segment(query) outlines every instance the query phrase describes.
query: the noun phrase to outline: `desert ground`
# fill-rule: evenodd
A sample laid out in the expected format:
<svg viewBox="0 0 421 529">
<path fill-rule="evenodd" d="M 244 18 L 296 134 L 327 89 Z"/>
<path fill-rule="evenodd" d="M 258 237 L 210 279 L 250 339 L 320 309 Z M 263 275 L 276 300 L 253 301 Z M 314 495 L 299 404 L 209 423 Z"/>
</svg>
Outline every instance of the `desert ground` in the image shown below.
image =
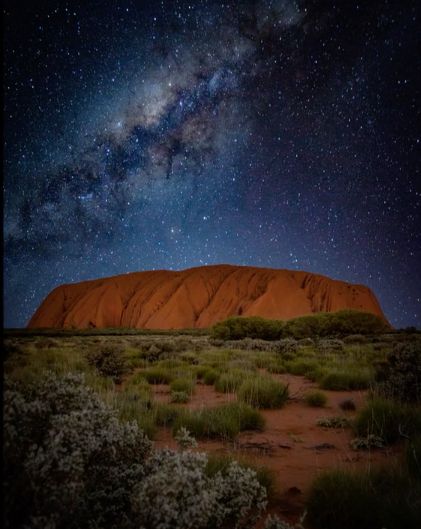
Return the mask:
<svg viewBox="0 0 421 529">
<path fill-rule="evenodd" d="M 370 440 L 362 419 L 372 400 L 376 365 L 384 360 L 397 344 L 420 344 L 420 334 L 387 334 L 371 337 L 357 335 L 333 339 L 287 339 L 274 342 L 248 339 L 226 341 L 214 339 L 203 332 L 191 334 L 177 333 L 119 332 L 102 334 L 98 331 L 65 332 L 9 331 L 4 338 L 6 356 L 4 364 L 6 379 L 25 386 L 52 372 L 58 377 L 70 372 L 84 373 L 85 381 L 118 415 L 121 421 L 135 421 L 153 442 L 154 449 L 181 450 L 175 436 L 184 426 L 197 441 L 192 452 L 206 452 L 217 471 L 233 460 L 254 470 L 267 490 L 268 502 L 265 513 L 255 526 L 263 527 L 266 514 L 276 515 L 286 523 L 298 524 L 304 515 L 304 527 L 319 527 L 306 520 L 307 504 L 315 479 L 326 471 L 340 469 L 346 472 L 368 473 L 377 468 L 400 466 L 410 437 L 404 432 L 391 442 L 378 436 Z M 242 412 L 250 415 L 243 425 Z M 257 379 L 263 386 L 255 385 Z"/>
</svg>

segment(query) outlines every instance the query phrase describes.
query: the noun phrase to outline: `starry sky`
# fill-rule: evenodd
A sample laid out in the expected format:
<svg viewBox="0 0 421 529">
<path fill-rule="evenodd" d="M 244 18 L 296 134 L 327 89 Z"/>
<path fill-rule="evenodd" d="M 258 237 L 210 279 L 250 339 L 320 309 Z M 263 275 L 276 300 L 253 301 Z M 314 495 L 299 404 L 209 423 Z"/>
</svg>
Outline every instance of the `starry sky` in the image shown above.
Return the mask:
<svg viewBox="0 0 421 529">
<path fill-rule="evenodd" d="M 305 270 L 369 286 L 374 291 L 393 326 L 421 326 L 421 293 L 420 56 L 421 14 L 417 2 L 292 0 L 217 1 L 205 0 L 107 0 L 22 2 L 6 0 L 4 4 L 4 323 L 6 327 L 23 327 L 49 290 L 60 284 L 148 269 L 180 269 L 207 264 L 225 263 Z"/>
</svg>

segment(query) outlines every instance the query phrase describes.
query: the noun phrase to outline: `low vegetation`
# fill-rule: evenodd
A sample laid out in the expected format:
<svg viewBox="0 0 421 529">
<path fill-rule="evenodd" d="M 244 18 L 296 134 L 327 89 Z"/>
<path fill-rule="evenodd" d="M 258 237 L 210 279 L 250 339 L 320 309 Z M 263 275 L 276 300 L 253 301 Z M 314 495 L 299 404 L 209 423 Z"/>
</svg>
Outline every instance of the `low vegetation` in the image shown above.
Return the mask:
<svg viewBox="0 0 421 529">
<path fill-rule="evenodd" d="M 390 328 L 384 320 L 374 314 L 351 310 L 342 310 L 334 313 L 320 313 L 291 319 L 285 322 L 281 320 L 270 320 L 258 317 L 231 317 L 213 326 L 211 330 L 211 338 L 223 340 L 237 340 L 247 338 L 251 338 L 267 340 L 278 340 L 289 336 L 297 339 L 330 336 L 367 335 L 387 332 Z"/>
<path fill-rule="evenodd" d="M 264 420 L 261 414 L 250 406 L 242 403 L 231 403 L 212 408 L 206 408 L 199 410 L 182 412 L 174 422 L 173 432 L 177 432 L 180 428 L 185 427 L 194 437 L 201 438 L 205 438 L 234 439 L 241 431 L 250 430 L 262 430 L 264 426 Z"/>
<path fill-rule="evenodd" d="M 304 397 L 304 402 L 305 400 L 306 404 L 312 407 L 323 407 L 325 406 L 327 402 L 327 398 L 326 394 L 320 391 L 313 390 L 315 391 L 310 391 L 306 393 Z"/>
<path fill-rule="evenodd" d="M 308 521 L 314 529 L 372 529 L 396 529 L 421 527 L 421 489 L 419 480 L 412 478 L 405 468 L 387 468 L 355 473 L 343 470 L 332 470 L 324 472 L 315 480 L 311 489 L 307 503 Z"/>
<path fill-rule="evenodd" d="M 239 400 L 257 408 L 279 408 L 284 405 L 288 398 L 288 387 L 280 382 L 267 377 L 260 376 L 256 376 L 243 382 L 239 387 L 237 393 Z"/>
<path fill-rule="evenodd" d="M 375 528 L 419 527 L 420 472 L 421 408 L 419 389 L 420 338 L 418 334 L 393 333 L 365 315 L 352 313 L 346 325 L 342 325 L 345 314 L 318 315 L 289 322 L 265 322 L 260 319 L 236 318 L 229 325 L 229 338 L 145 333 L 36 334 L 32 333 L 6 336 L 4 368 L 6 379 L 5 404 L 5 507 L 7 528 L 67 528 L 86 527 L 127 529 L 245 527 L 265 508 L 265 489 L 276 505 L 274 474 L 254 461 L 230 455 L 208 457 L 197 452 L 205 439 L 217 439 L 225 450 L 246 445 L 253 432 L 265 430 L 264 415 L 282 417 L 283 410 L 269 413 L 263 410 L 290 406 L 287 383 L 293 374 L 309 380 L 293 379 L 305 388 L 310 379 L 312 389 L 303 394 L 290 391 L 293 401 L 321 408 L 335 401 L 330 391 L 363 391 L 355 401 L 344 397 L 336 411 L 344 414 L 319 418 L 319 435 L 331 435 L 320 428 L 346 428 L 351 449 L 363 451 L 353 457 L 365 458 L 364 450 L 381 450 L 396 442 L 395 452 L 405 447 L 405 459 L 397 470 L 388 465 L 388 471 L 323 473 L 313 486 L 303 527 L 366 527 Z M 179 451 L 154 450 L 149 440 L 171 432 Z M 260 526 L 275 529 L 292 527 L 275 517 Z M 211 395 L 213 400 L 196 409 L 203 395 Z M 266 452 L 265 442 L 250 449 Z M 288 476 L 281 476 L 282 484 L 288 485 Z M 395 489 L 398 500 L 390 499 Z"/>
</svg>

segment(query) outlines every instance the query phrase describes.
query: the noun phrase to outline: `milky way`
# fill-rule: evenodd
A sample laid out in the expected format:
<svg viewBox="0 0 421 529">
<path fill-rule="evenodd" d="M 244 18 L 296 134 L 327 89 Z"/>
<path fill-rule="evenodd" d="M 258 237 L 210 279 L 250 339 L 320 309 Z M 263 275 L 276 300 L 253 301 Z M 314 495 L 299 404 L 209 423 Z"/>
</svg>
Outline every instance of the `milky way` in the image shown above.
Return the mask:
<svg viewBox="0 0 421 529">
<path fill-rule="evenodd" d="M 5 326 L 23 326 L 46 294 L 58 284 L 147 269 L 178 269 L 205 264 L 230 263 L 306 270 L 369 286 L 375 291 L 389 319 L 395 326 L 421 325 L 421 206 L 419 108 L 420 62 L 416 52 L 421 27 L 417 8 L 385 2 L 338 3 L 283 0 L 239 2 L 185 1 L 135 1 L 48 2 L 23 8 L 15 2 L 5 2 L 5 140 L 4 233 L 5 255 Z"/>
</svg>

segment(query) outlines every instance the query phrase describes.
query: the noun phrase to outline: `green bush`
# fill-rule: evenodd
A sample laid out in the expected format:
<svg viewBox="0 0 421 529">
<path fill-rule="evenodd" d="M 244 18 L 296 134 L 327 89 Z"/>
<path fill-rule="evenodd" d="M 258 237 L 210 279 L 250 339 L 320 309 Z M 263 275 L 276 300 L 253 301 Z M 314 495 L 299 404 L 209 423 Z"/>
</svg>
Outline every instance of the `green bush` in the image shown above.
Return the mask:
<svg viewBox="0 0 421 529">
<path fill-rule="evenodd" d="M 364 408 L 360 410 L 355 421 L 355 430 L 358 435 L 363 437 L 372 434 L 380 437 L 387 443 L 393 443 L 399 439 L 421 433 L 421 411 L 419 407 L 412 406 L 404 404 L 378 397 L 370 400 Z"/>
<path fill-rule="evenodd" d="M 419 499 L 420 491 L 419 487 L 415 486 L 407 474 L 392 468 L 356 473 L 340 470 L 325 471 L 316 478 L 312 485 L 307 502 L 307 518 L 311 527 L 315 529 L 381 529 L 386 527 L 390 529 L 415 528 L 421 525 L 421 511 Z"/>
<path fill-rule="evenodd" d="M 299 339 L 307 337 L 324 336 L 347 336 L 351 334 L 358 334 L 362 335 L 373 334 L 378 334 L 386 331 L 390 328 L 384 320 L 373 314 L 352 310 L 341 310 L 341 311 L 329 313 L 321 313 L 295 318 L 287 321 L 283 330 L 284 336 L 289 336 Z"/>
<path fill-rule="evenodd" d="M 387 357 L 385 361 L 377 364 L 376 369 L 376 381 L 378 385 L 378 391 L 384 394 L 385 396 L 407 402 L 421 403 L 421 343 L 400 343 L 395 345 L 392 351 Z"/>
<path fill-rule="evenodd" d="M 191 396 L 194 392 L 195 386 L 195 381 L 191 379 L 183 378 L 178 378 L 172 381 L 171 380 L 170 387 L 171 391 L 176 392 L 183 392 Z"/>
<path fill-rule="evenodd" d="M 211 368 L 207 369 L 203 377 L 203 382 L 207 385 L 214 385 L 217 380 L 219 376 L 219 372 L 214 369 Z"/>
<path fill-rule="evenodd" d="M 171 402 L 174 403 L 180 403 L 178 404 L 186 403 L 188 402 L 190 398 L 190 394 L 189 394 L 184 391 L 172 391 L 171 394 Z"/>
<path fill-rule="evenodd" d="M 172 373 L 168 369 L 160 367 L 151 367 L 144 371 L 143 370 L 143 374 L 147 381 L 151 384 L 170 384 L 174 377 Z"/>
<path fill-rule="evenodd" d="M 281 383 L 268 377 L 257 376 L 244 381 L 238 389 L 237 394 L 239 400 L 258 408 L 279 408 L 284 405 L 288 398 L 288 387 Z"/>
<path fill-rule="evenodd" d="M 350 369 L 345 371 L 332 370 L 322 377 L 320 381 L 320 386 L 322 389 L 339 391 L 344 390 L 350 390 L 365 389 L 369 388 L 373 378 L 369 370 L 354 370 Z"/>
<path fill-rule="evenodd" d="M 112 378 L 117 383 L 121 382 L 122 376 L 129 371 L 129 367 L 126 358 L 125 358 L 121 349 L 110 346 L 106 347 L 103 347 L 89 351 L 87 355 L 87 359 L 89 364 L 95 367 L 99 374 L 103 376 Z"/>
<path fill-rule="evenodd" d="M 322 392 L 315 390 L 314 391 L 310 391 L 305 394 L 304 399 L 307 405 L 314 407 L 323 407 L 327 404 L 327 399 L 326 395 Z"/>
<path fill-rule="evenodd" d="M 318 369 L 320 367 L 320 363 L 317 359 L 297 358 L 299 359 L 291 360 L 285 362 L 286 371 L 294 375 L 302 375 L 304 376 L 313 371 Z"/>
<path fill-rule="evenodd" d="M 179 416 L 174 424 L 173 431 L 176 432 L 183 427 L 187 429 L 194 437 L 201 438 L 212 438 L 233 439 L 240 431 L 249 430 L 263 430 L 264 422 L 263 418 L 258 411 L 245 404 L 239 403 L 231 403 L 212 408 L 191 411 L 187 411 Z"/>
<path fill-rule="evenodd" d="M 239 340 L 245 338 L 250 338 L 268 340 L 277 340 L 282 336 L 283 322 L 279 320 L 271 320 L 258 317 L 231 317 L 213 326 L 211 330 L 211 339 L 234 340 Z"/>
<path fill-rule="evenodd" d="M 155 404 L 153 408 L 153 412 L 156 425 L 160 426 L 169 427 L 173 425 L 178 419 L 183 412 L 179 407 L 166 404 Z"/>
<path fill-rule="evenodd" d="M 246 371 L 238 370 L 231 370 L 230 372 L 224 373 L 217 379 L 215 383 L 215 387 L 216 391 L 226 393 L 232 393 L 236 391 L 243 382 L 246 379 L 250 377 L 250 373 Z"/>
</svg>

